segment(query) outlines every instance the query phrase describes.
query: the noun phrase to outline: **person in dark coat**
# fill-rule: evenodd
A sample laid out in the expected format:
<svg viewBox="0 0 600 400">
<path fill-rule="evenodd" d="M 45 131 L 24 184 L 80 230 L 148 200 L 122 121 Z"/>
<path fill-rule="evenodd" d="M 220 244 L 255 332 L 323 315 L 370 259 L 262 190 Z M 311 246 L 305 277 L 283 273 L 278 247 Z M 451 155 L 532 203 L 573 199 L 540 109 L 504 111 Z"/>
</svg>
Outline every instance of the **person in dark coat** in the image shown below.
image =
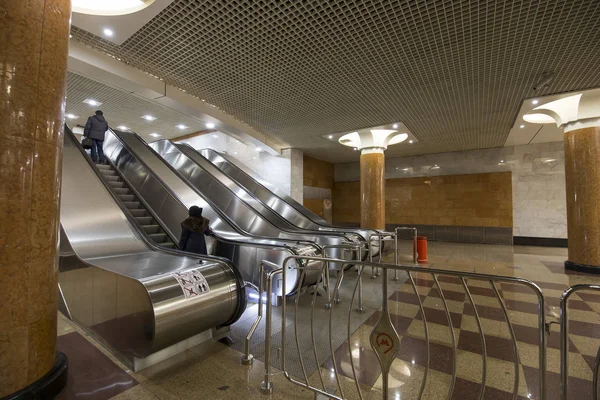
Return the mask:
<svg viewBox="0 0 600 400">
<path fill-rule="evenodd" d="M 105 138 L 105 133 L 109 127 L 107 122 L 103 116 L 103 111 L 97 110 L 94 116 L 89 117 L 84 129 L 84 136 L 89 138 L 93 141 L 91 152 L 91 156 L 94 163 L 104 164 L 103 142 Z"/>
<path fill-rule="evenodd" d="M 181 250 L 198 254 L 207 255 L 207 249 L 205 235 L 211 235 L 212 231 L 209 226 L 210 222 L 208 219 L 202 216 L 202 208 L 193 205 L 189 210 L 189 217 L 181 223 L 182 231 L 179 246 Z"/>
</svg>

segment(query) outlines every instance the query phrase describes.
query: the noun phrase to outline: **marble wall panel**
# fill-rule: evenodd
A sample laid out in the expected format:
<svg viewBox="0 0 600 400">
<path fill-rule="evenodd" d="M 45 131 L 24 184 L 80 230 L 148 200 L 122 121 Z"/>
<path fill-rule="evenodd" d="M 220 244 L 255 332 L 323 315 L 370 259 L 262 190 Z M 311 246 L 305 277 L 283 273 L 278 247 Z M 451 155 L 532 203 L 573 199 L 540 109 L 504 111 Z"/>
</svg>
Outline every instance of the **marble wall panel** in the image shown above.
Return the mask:
<svg viewBox="0 0 600 400">
<path fill-rule="evenodd" d="M 406 177 L 427 177 L 512 171 L 512 186 L 513 230 L 515 236 L 525 236 L 555 238 L 567 238 L 565 178 L 563 142 L 545 143 L 459 152 L 396 158 L 387 158 L 386 163 L 386 179 Z M 360 176 L 359 163 L 335 164 L 335 179 L 336 185 L 341 182 L 358 180 Z M 348 207 L 344 207 L 344 213 L 349 214 Z"/>
</svg>

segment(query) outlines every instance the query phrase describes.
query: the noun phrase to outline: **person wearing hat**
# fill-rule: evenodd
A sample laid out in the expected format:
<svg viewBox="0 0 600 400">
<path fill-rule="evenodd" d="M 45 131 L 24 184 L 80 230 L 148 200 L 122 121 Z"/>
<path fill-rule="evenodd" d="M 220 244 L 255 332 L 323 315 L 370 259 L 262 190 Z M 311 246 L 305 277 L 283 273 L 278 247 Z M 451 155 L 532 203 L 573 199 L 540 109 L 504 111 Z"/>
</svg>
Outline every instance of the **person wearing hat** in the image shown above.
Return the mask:
<svg viewBox="0 0 600 400">
<path fill-rule="evenodd" d="M 105 133 L 109 127 L 107 122 L 103 116 L 103 111 L 97 110 L 94 116 L 89 117 L 84 129 L 84 136 L 92 139 L 91 155 L 93 162 L 102 164 L 104 163 L 103 142 L 105 138 Z"/>
<path fill-rule="evenodd" d="M 209 226 L 210 222 L 208 219 L 202 216 L 202 208 L 193 205 L 189 210 L 189 217 L 184 220 L 181 224 L 182 229 L 181 236 L 179 243 L 179 249 L 185 251 L 193 253 L 207 255 L 207 248 L 205 235 L 211 235 L 212 231 Z"/>
</svg>

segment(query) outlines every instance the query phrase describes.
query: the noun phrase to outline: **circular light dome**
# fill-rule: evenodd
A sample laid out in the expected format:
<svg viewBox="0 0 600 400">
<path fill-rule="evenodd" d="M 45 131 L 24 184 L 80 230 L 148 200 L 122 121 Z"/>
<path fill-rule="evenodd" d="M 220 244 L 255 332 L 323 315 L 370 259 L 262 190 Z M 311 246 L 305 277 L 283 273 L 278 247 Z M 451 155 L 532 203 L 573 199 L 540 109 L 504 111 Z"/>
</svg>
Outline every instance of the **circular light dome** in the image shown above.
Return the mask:
<svg viewBox="0 0 600 400">
<path fill-rule="evenodd" d="M 77 13 L 108 16 L 113 15 L 123 15 L 137 12 L 151 5 L 156 0 L 72 0 L 72 11 Z"/>
<path fill-rule="evenodd" d="M 546 123 L 553 123 L 555 122 L 554 118 L 551 117 L 545 114 L 539 113 L 533 113 L 529 114 L 524 114 L 523 118 L 526 122 L 543 124 Z"/>
<path fill-rule="evenodd" d="M 388 144 L 391 145 L 403 142 L 404 141 L 408 138 L 408 134 L 404 133 L 400 133 L 402 134 L 398 134 L 392 137 Z"/>
</svg>

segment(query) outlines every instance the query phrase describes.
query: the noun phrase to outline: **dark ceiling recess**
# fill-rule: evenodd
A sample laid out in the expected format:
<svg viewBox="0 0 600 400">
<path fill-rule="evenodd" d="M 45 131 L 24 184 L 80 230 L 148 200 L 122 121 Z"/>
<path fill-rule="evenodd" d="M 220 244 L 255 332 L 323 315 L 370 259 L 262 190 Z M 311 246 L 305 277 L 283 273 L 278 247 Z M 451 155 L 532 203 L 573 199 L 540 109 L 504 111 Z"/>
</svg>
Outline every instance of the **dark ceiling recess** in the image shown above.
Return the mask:
<svg viewBox="0 0 600 400">
<path fill-rule="evenodd" d="M 529 97 L 600 86 L 600 0 L 392 1 L 260 1 L 248 0 L 226 1 L 176 0 L 119 47 L 78 28 L 72 30 L 73 38 L 113 55 L 207 101 L 280 142 L 307 150 L 310 154 L 337 160 L 356 158 L 356 153 L 321 138 L 325 134 L 403 121 L 419 140 L 418 144 L 393 146 L 387 151 L 391 156 L 476 149 L 503 145 L 523 100 Z M 534 87 L 549 70 L 554 75 L 548 85 L 534 91 Z"/>
</svg>

